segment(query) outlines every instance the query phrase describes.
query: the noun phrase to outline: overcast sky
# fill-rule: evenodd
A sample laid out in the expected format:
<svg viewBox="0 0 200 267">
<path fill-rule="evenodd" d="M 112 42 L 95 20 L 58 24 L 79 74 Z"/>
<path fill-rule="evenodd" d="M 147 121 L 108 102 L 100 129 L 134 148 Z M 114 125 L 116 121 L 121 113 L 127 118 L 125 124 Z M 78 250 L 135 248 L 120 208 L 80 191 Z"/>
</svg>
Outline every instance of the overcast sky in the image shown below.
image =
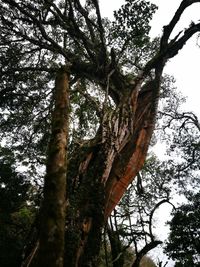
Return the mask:
<svg viewBox="0 0 200 267">
<path fill-rule="evenodd" d="M 184 96 L 187 96 L 187 101 L 185 105 L 184 104 L 184 109 L 188 111 L 192 111 L 200 117 L 200 106 L 199 102 L 200 94 L 200 48 L 196 45 L 197 39 L 197 35 L 192 38 L 188 42 L 179 53 L 178 55 L 171 59 L 169 63 L 166 65 L 165 72 L 174 76 L 176 80 L 176 85 L 179 91 L 181 91 Z M 151 23 L 152 28 L 151 31 L 151 35 L 154 36 L 161 35 L 163 26 L 168 24 L 181 2 L 181 0 L 170 0 L 166 1 L 162 0 L 150 0 L 158 6 L 158 10 L 155 14 Z M 174 35 L 188 27 L 191 21 L 197 22 L 200 18 L 200 3 L 195 3 L 184 12 L 182 17 L 177 25 L 173 34 Z M 163 212 L 160 208 L 158 216 L 159 217 L 160 229 L 164 229 L 163 227 L 167 218 L 163 214 Z M 166 229 L 161 231 L 161 236 L 165 239 Z M 170 267 L 174 265 L 170 260 L 167 266 Z M 170 208 L 169 206 L 165 206 L 166 214 Z"/>
<path fill-rule="evenodd" d="M 197 35 L 192 38 L 188 42 L 179 53 L 179 54 L 169 61 L 165 69 L 166 73 L 174 75 L 179 92 L 180 91 L 186 96 L 188 96 L 187 104 L 184 109 L 193 110 L 200 118 L 200 106 L 199 102 L 200 92 L 200 48 L 196 45 L 197 39 Z M 151 2 L 155 3 L 159 8 L 154 17 L 152 21 L 152 27 L 151 34 L 155 36 L 161 34 L 163 25 L 168 24 L 175 11 L 181 3 L 181 0 L 170 0 L 166 1 L 162 0 L 151 0 Z M 178 33 L 181 29 L 187 28 L 191 21 L 197 22 L 200 18 L 200 3 L 195 3 L 185 11 L 175 30 L 174 34 Z"/>
<path fill-rule="evenodd" d="M 192 38 L 187 43 L 179 53 L 179 54 L 169 61 L 166 66 L 164 72 L 168 74 L 173 75 L 176 80 L 176 86 L 178 90 L 185 96 L 187 96 L 187 103 L 182 107 L 187 111 L 192 111 L 200 117 L 200 106 L 199 102 L 200 96 L 200 48 L 196 45 L 197 39 L 197 35 Z M 151 23 L 152 28 L 150 33 L 152 37 L 154 37 L 162 34 L 162 30 L 163 26 L 168 24 L 182 0 L 149 0 L 158 6 L 158 9 L 155 14 Z M 178 32 L 187 28 L 192 21 L 196 22 L 196 21 L 200 20 L 200 3 L 195 3 L 185 11 L 182 17 L 174 31 L 172 36 L 178 33 Z M 101 8 L 102 15 L 108 17 L 112 17 L 113 11 L 119 8 L 125 1 L 123 0 L 99 0 Z M 170 207 L 166 204 L 164 208 L 166 216 L 163 216 L 163 206 L 161 211 L 160 209 L 157 215 L 162 217 L 159 221 L 160 226 L 159 237 L 163 240 L 166 236 L 166 228 L 163 226 L 168 218 L 166 218 L 169 214 Z M 159 249 L 156 254 L 154 249 L 151 255 L 153 254 L 153 256 L 157 254 L 161 260 L 162 257 L 166 259 L 162 253 L 159 255 Z M 166 267 L 170 267 L 174 266 L 173 262 L 169 261 Z"/>
<path fill-rule="evenodd" d="M 176 80 L 176 85 L 179 91 L 181 91 L 184 96 L 187 96 L 187 103 L 183 108 L 188 111 L 192 111 L 200 117 L 200 106 L 199 102 L 200 94 L 200 48 L 196 44 L 197 36 L 194 36 L 184 47 L 179 53 L 178 55 L 169 61 L 165 68 L 165 72 L 174 76 Z M 151 2 L 156 4 L 159 7 L 151 23 L 152 28 L 151 32 L 151 36 L 157 36 L 162 34 L 162 27 L 167 24 L 168 24 L 174 13 L 181 2 L 181 0 L 170 0 L 166 1 L 162 0 L 151 0 Z M 185 11 L 182 18 L 175 29 L 174 35 L 180 31 L 185 28 L 193 21 L 198 21 L 200 18 L 200 3 L 195 3 Z M 111 17 L 114 9 L 117 9 L 126 1 L 122 0 L 100 0 L 101 11 L 103 16 Z"/>
</svg>

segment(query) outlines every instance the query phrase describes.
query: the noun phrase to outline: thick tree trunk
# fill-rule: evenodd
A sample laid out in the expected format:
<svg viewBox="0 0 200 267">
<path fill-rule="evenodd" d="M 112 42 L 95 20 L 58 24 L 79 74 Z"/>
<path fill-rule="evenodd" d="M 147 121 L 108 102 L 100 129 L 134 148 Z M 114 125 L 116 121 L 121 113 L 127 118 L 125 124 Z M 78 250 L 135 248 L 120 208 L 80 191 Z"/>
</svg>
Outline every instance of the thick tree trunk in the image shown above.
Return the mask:
<svg viewBox="0 0 200 267">
<path fill-rule="evenodd" d="M 68 71 L 63 67 L 58 71 L 55 83 L 55 107 L 52 116 L 52 131 L 49 146 L 46 173 L 44 187 L 44 198 L 41 210 L 41 217 L 39 233 L 39 245 L 33 265 L 39 267 L 63 267 L 64 258 L 64 242 L 65 224 L 66 202 L 66 167 L 67 169 L 66 160 L 66 152 L 68 133 L 69 96 L 69 84 Z"/>
<path fill-rule="evenodd" d="M 90 147 L 83 152 L 84 158 L 80 163 L 79 157 L 82 157 L 81 153 L 77 153 L 77 157 L 72 160 L 76 165 L 70 168 L 68 177 L 71 175 L 77 174 L 74 179 L 75 183 L 69 193 L 70 198 L 68 211 L 67 214 L 66 227 L 67 225 L 66 238 L 65 265 L 66 267 L 71 266 L 75 267 L 98 266 L 98 256 L 101 240 L 101 232 L 104 222 L 104 216 L 103 212 L 104 208 L 104 189 L 101 180 L 105 156 L 101 145 L 97 145 L 93 147 Z"/>
<path fill-rule="evenodd" d="M 122 197 L 130 183 L 131 183 L 143 166 L 147 153 L 154 127 L 155 123 L 159 93 L 160 80 L 149 82 L 143 87 L 140 85 L 135 88 L 129 100 L 125 101 L 124 106 L 130 103 L 129 122 L 125 128 L 122 123 L 115 128 L 117 129 L 116 136 L 117 136 L 116 143 L 118 145 L 118 149 L 111 166 L 110 172 L 105 184 L 106 199 L 105 208 L 105 219 L 109 217 L 111 213 Z M 126 117 L 124 114 L 124 121 Z M 122 116 L 121 120 L 123 120 Z"/>
<path fill-rule="evenodd" d="M 159 90 L 159 84 L 160 80 L 148 83 L 145 87 L 141 87 L 142 79 L 136 85 L 131 93 L 123 98 L 117 108 L 104 116 L 98 136 L 92 145 L 85 145 L 71 163 L 69 177 L 73 177 L 73 184 L 69 193 L 70 197 L 70 204 L 69 213 L 67 217 L 66 254 L 66 262 L 65 266 L 98 266 L 98 257 L 101 239 L 101 230 L 108 217 L 121 198 L 128 186 L 142 167 L 145 159 L 150 140 L 153 130 L 156 113 Z"/>
</svg>

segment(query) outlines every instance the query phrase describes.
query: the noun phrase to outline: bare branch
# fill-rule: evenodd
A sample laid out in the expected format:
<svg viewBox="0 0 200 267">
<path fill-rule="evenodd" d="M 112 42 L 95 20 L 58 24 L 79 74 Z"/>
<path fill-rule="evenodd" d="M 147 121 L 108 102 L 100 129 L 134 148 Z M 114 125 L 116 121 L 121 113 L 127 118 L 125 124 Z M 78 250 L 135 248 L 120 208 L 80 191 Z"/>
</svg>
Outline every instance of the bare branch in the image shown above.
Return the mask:
<svg viewBox="0 0 200 267">
<path fill-rule="evenodd" d="M 158 208 L 163 204 L 165 203 L 169 203 L 175 210 L 175 206 L 168 200 L 170 199 L 164 199 L 160 201 L 155 205 L 150 214 L 149 221 L 149 230 L 151 237 L 151 238 L 153 242 L 154 238 L 152 231 L 152 222 L 153 216 L 155 212 L 157 209 Z"/>
<path fill-rule="evenodd" d="M 194 3 L 200 2 L 199 0 L 183 0 L 180 5 L 175 14 L 170 22 L 167 26 L 164 26 L 164 30 L 163 35 L 161 39 L 161 49 L 162 49 L 167 46 L 169 38 L 172 32 L 179 20 L 181 16 L 186 8 Z"/>
<path fill-rule="evenodd" d="M 95 34 L 93 28 L 93 27 L 98 28 L 96 24 L 89 18 L 88 13 L 83 7 L 80 2 L 79 0 L 75 0 L 76 7 L 77 9 L 81 14 L 84 18 L 88 28 L 89 29 L 91 38 L 94 43 L 95 39 Z"/>
<path fill-rule="evenodd" d="M 134 262 L 132 265 L 132 267 L 139 267 L 139 264 L 143 256 L 145 255 L 151 250 L 160 244 L 162 244 L 162 242 L 160 241 L 152 241 L 152 242 L 146 245 L 145 244 L 145 248 L 144 246 L 140 252 L 139 251 Z"/>
</svg>

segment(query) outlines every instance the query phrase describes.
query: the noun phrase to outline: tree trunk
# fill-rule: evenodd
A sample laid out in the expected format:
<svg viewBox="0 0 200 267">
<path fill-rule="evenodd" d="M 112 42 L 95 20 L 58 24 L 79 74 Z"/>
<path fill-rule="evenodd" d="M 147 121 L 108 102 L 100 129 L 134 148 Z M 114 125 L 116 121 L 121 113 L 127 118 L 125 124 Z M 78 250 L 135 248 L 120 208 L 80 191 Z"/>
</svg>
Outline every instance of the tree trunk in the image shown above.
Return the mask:
<svg viewBox="0 0 200 267">
<path fill-rule="evenodd" d="M 124 254 L 123 247 L 122 243 L 119 238 L 119 233 L 118 235 L 117 231 L 114 231 L 108 228 L 107 230 L 110 243 L 111 248 L 112 262 L 113 267 L 120 267 L 124 266 Z"/>
<path fill-rule="evenodd" d="M 66 158 L 66 151 L 68 135 L 68 125 L 69 103 L 69 84 L 68 71 L 64 66 L 58 71 L 55 83 L 55 107 L 52 116 L 52 131 L 49 143 L 46 172 L 44 187 L 44 198 L 41 209 L 41 214 L 39 234 L 39 245 L 36 257 L 33 263 L 33 266 L 42 267 L 63 267 L 64 258 L 64 242 L 65 224 L 66 202 L 66 173 L 67 169 Z"/>
<path fill-rule="evenodd" d="M 101 240 L 101 233 L 102 227 L 121 198 L 128 186 L 135 177 L 143 165 L 153 130 L 157 107 L 160 79 L 149 83 L 145 87 L 141 87 L 142 79 L 137 83 L 130 94 L 126 95 L 115 110 L 105 113 L 102 120 L 100 129 L 95 139 L 81 148 L 73 159 L 70 164 L 70 170 L 68 175 L 71 181 L 69 192 L 70 206 L 67 217 L 66 250 L 66 262 L 65 266 L 98 266 L 98 257 Z"/>
<path fill-rule="evenodd" d="M 56 103 L 52 121 L 52 134 L 50 142 L 47 169 L 44 188 L 44 201 L 42 210 L 39 247 L 36 259 L 36 267 L 40 266 L 59 267 L 63 266 L 64 236 L 66 241 L 64 257 L 64 267 L 85 267 L 98 266 L 98 258 L 101 242 L 102 227 L 121 198 L 128 186 L 135 177 L 142 167 L 144 162 L 154 126 L 157 108 L 157 103 L 159 92 L 160 80 L 162 69 L 153 81 L 146 83 L 143 87 L 144 78 L 138 79 L 130 92 L 124 95 L 115 109 L 104 112 L 99 130 L 95 138 L 74 152 L 71 158 L 67 175 L 67 192 L 69 203 L 67 211 L 66 224 L 66 233 L 64 233 L 65 221 L 65 197 L 66 147 L 68 119 L 67 120 L 68 100 L 68 74 L 62 69 L 58 74 L 56 81 L 55 92 Z"/>
<path fill-rule="evenodd" d="M 71 164 L 68 176 L 73 175 L 75 184 L 71 185 L 71 190 L 69 190 L 69 207 L 67 212 L 66 225 L 67 226 L 66 237 L 65 266 L 71 266 L 75 267 L 80 266 L 82 267 L 87 266 L 98 266 L 98 257 L 101 241 L 101 232 L 104 222 L 104 216 L 103 212 L 104 208 L 104 190 L 101 179 L 104 163 L 103 161 L 104 157 L 103 151 L 101 146 L 96 145 L 90 148 L 85 148 L 82 154 L 84 155 L 84 160 L 80 161 L 79 157 L 82 157 L 81 153 L 77 153 L 77 157 L 73 159 L 75 166 Z"/>
</svg>

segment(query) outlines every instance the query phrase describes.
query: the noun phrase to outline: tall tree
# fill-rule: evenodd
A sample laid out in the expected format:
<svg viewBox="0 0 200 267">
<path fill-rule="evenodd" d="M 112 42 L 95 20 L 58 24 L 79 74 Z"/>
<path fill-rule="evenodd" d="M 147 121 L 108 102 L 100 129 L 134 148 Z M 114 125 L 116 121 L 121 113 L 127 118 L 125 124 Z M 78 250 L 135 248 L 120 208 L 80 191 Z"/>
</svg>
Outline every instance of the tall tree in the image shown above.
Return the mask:
<svg viewBox="0 0 200 267">
<path fill-rule="evenodd" d="M 54 110 L 52 116 L 52 130 L 49 143 L 47 162 L 47 166 L 44 187 L 44 198 L 41 209 L 40 229 L 39 244 L 38 242 L 39 247 L 37 253 L 35 266 L 63 266 L 64 258 L 65 221 L 66 207 L 66 182 L 67 164 L 66 159 L 67 154 L 66 152 L 68 136 L 69 101 L 69 71 L 66 66 L 58 71 L 55 83 L 55 88 L 54 92 L 55 104 Z"/>
<path fill-rule="evenodd" d="M 199 266 L 200 262 L 199 258 L 200 256 L 200 244 L 199 240 L 200 236 L 200 223 L 199 218 L 200 208 L 199 210 L 200 194 L 198 193 L 196 194 L 190 194 L 188 197 L 189 203 L 182 205 L 173 212 L 173 217 L 170 223 L 169 222 L 170 228 L 170 232 L 168 241 L 166 245 L 166 251 L 173 259 L 177 261 L 176 266 Z"/>
<path fill-rule="evenodd" d="M 85 6 L 78 0 L 53 1 L 47 0 L 38 1 L 2 0 L 0 4 L 1 22 L 1 34 L 0 38 L 1 50 L 1 105 L 5 115 L 1 117 L 2 134 L 10 133 L 10 137 L 21 161 L 28 157 L 28 164 L 44 164 L 45 152 L 50 134 L 50 114 L 54 103 L 56 111 L 57 101 L 52 86 L 52 80 L 59 75 L 60 64 L 70 67 L 71 76 L 70 80 L 71 124 L 69 142 L 69 156 L 67 186 L 67 202 L 65 266 L 96 266 L 101 237 L 101 228 L 143 165 L 155 124 L 162 72 L 167 60 L 175 56 L 191 36 L 200 31 L 200 23 L 194 23 L 174 37 L 170 37 L 184 10 L 199 0 L 183 0 L 169 24 L 164 27 L 161 39 L 150 42 L 148 35 L 150 29 L 149 22 L 156 8 L 147 1 L 128 1 L 114 14 L 116 19 L 112 22 L 102 18 L 97 0 L 85 1 Z M 44 185 L 44 199 L 43 210 L 48 213 L 46 219 L 41 221 L 41 229 L 48 228 L 44 237 L 41 232 L 38 254 L 38 266 L 45 266 L 45 253 L 40 253 L 46 245 L 45 251 L 52 251 L 50 239 L 46 240 L 53 229 L 64 229 L 64 190 L 58 194 L 64 182 L 65 159 L 62 157 L 62 164 L 57 161 L 57 155 L 64 155 L 64 135 L 67 140 L 67 132 L 56 127 L 65 127 L 58 117 L 61 113 L 56 113 L 52 118 L 52 137 L 57 138 L 49 141 L 50 145 L 57 140 L 55 154 L 50 148 L 47 163 L 47 173 Z M 62 255 L 56 252 L 51 255 L 53 259 L 51 266 L 63 266 Z M 64 246 L 60 231 L 58 240 L 58 248 Z M 57 163 L 62 170 L 55 174 L 54 169 Z M 88 126 L 94 122 L 94 117 L 97 124 L 90 131 Z M 61 87 L 59 98 L 66 98 Z M 62 120 L 67 108 L 61 114 Z M 85 124 L 85 117 L 90 121 Z M 26 121 L 32 122 L 29 126 Z"/>
</svg>

